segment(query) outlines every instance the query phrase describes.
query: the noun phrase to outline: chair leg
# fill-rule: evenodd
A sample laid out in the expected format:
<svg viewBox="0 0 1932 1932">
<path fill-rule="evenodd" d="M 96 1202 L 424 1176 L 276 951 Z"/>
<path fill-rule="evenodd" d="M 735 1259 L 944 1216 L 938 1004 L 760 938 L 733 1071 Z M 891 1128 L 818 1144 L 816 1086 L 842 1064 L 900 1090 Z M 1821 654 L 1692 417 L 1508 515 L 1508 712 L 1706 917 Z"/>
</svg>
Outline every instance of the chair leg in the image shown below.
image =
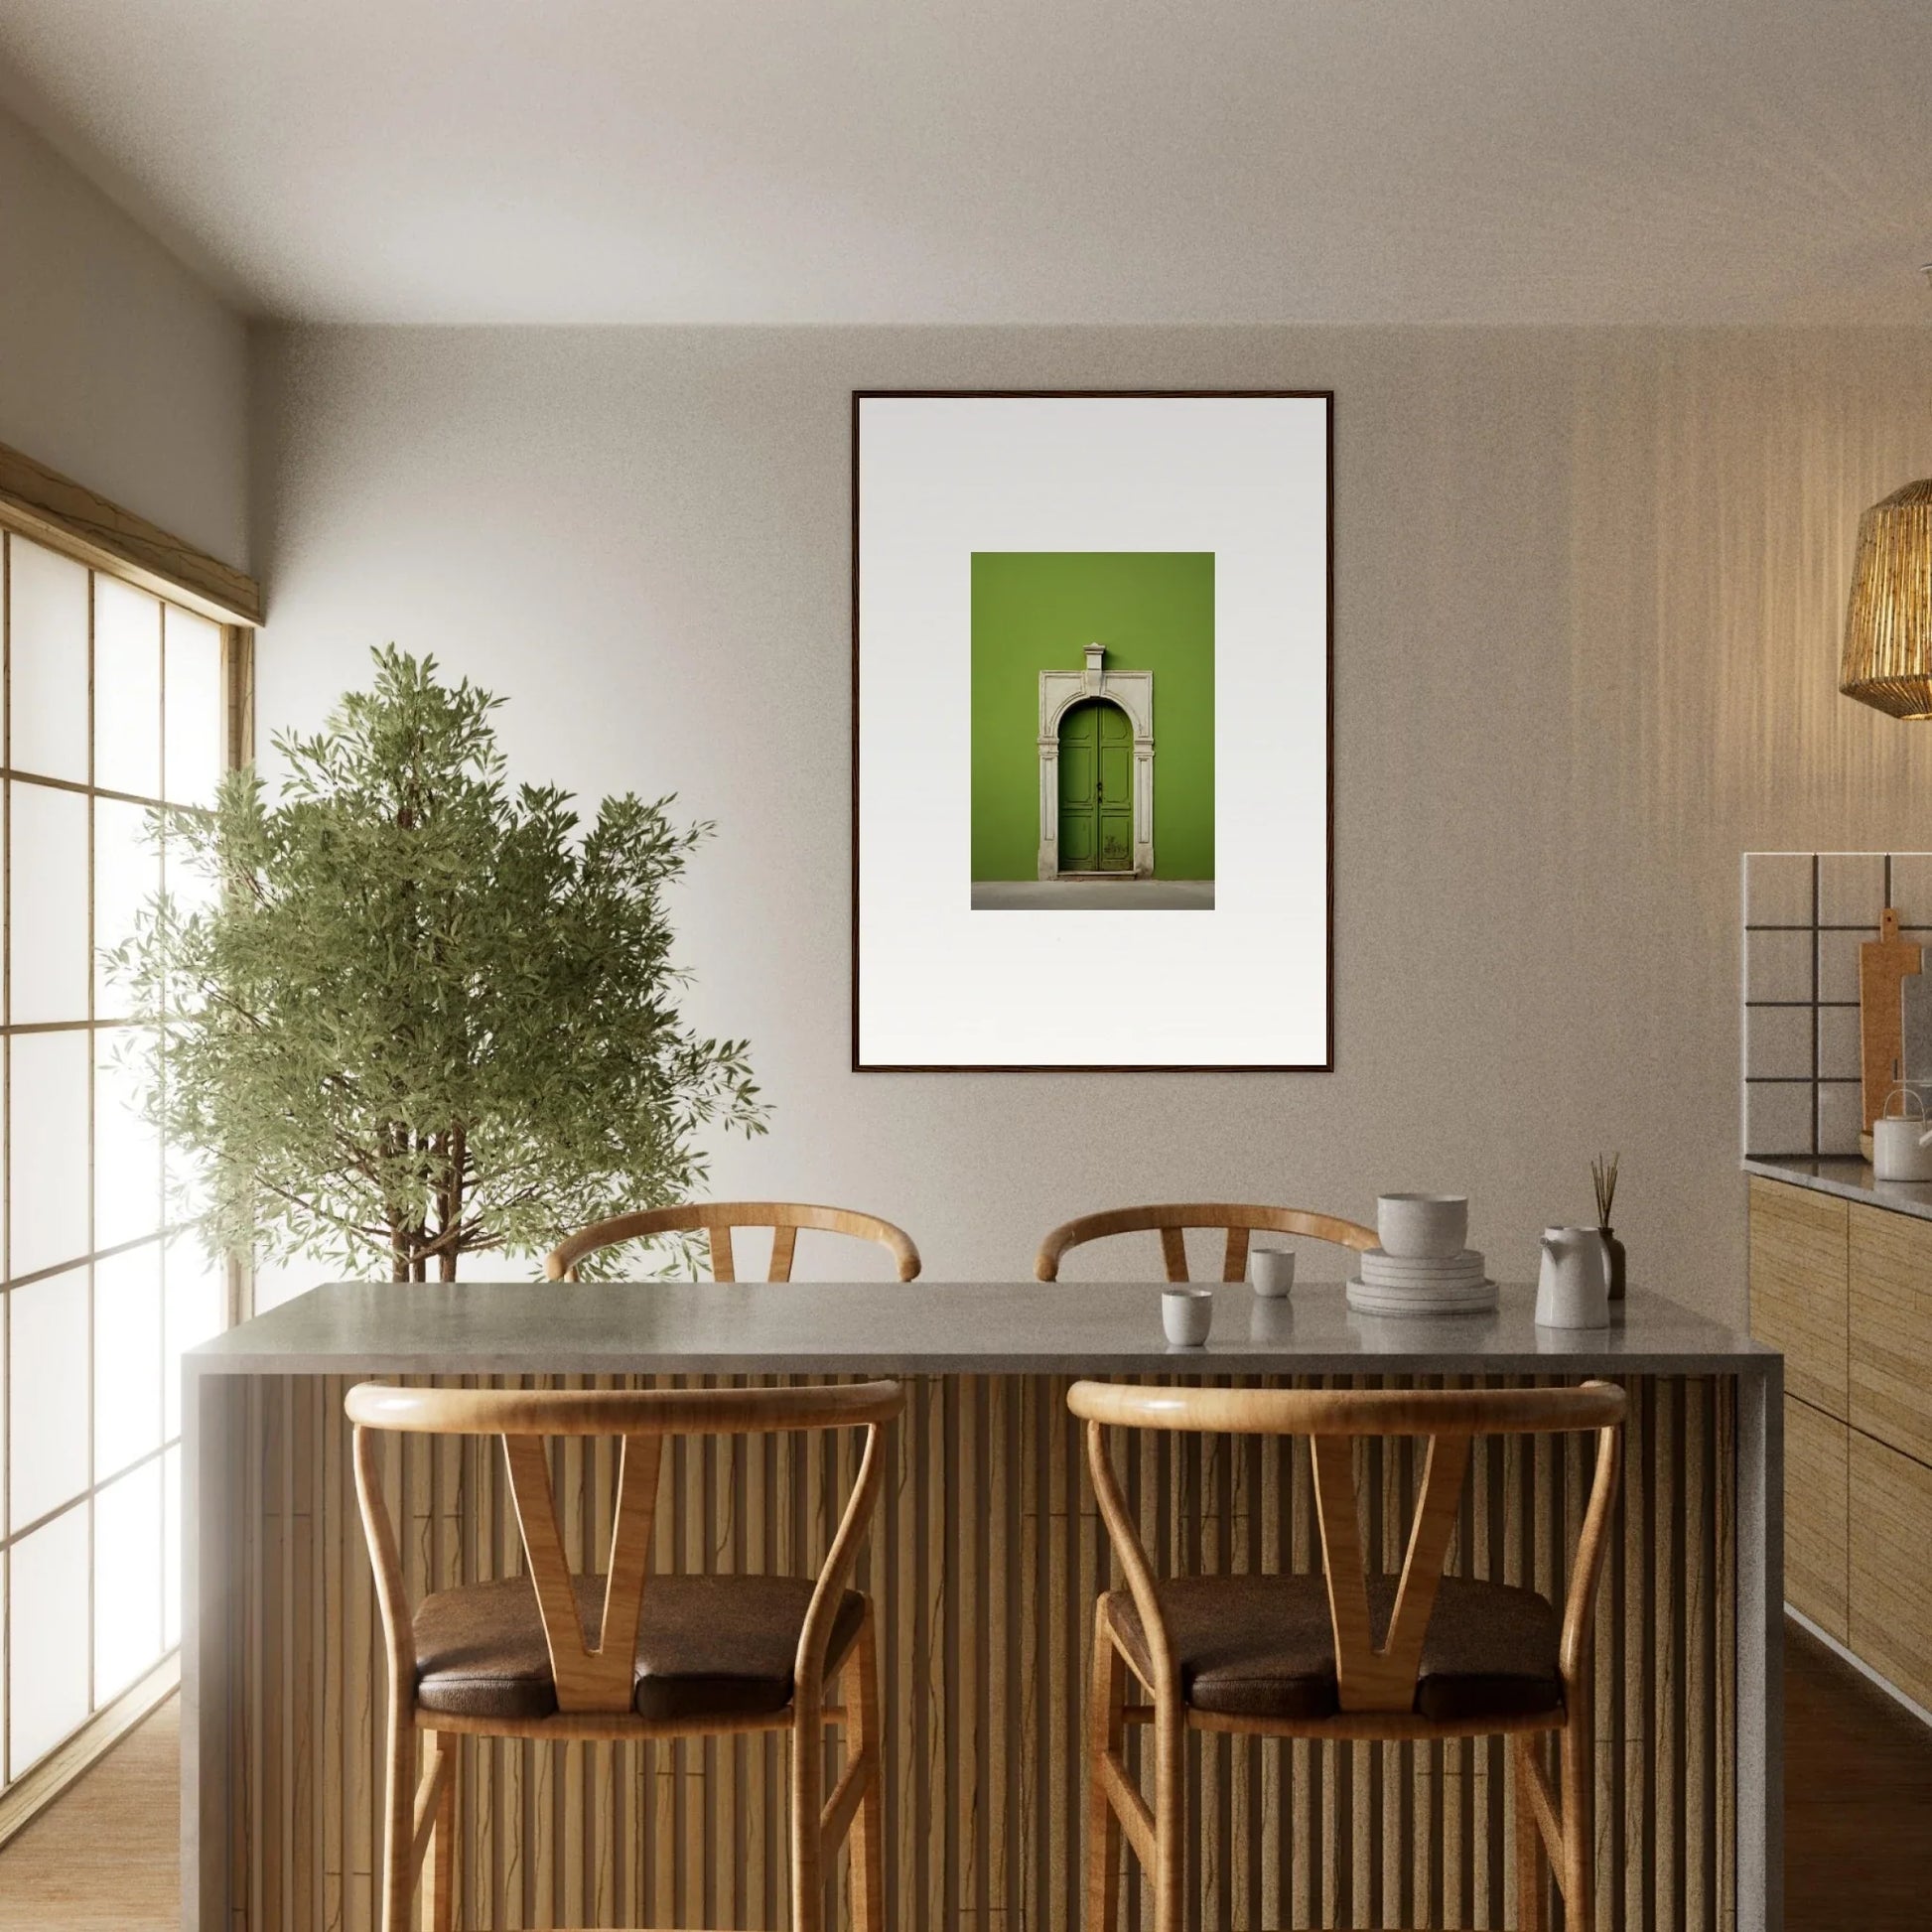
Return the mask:
<svg viewBox="0 0 1932 1932">
<path fill-rule="evenodd" d="M 416 1782 L 416 1735 L 411 1709 L 402 1700 L 392 1700 L 389 1711 L 385 1770 L 385 1809 L 381 1932 L 411 1932 L 414 1888 L 413 1840 Z"/>
<path fill-rule="evenodd" d="M 426 1860 L 425 1932 L 456 1932 L 454 1889 L 456 1805 L 459 1741 L 454 1733 L 436 1733 L 425 1739 L 426 1748 L 433 1748 L 436 1759 L 447 1760 L 448 1769 L 438 1797 L 434 1823 Z"/>
<path fill-rule="evenodd" d="M 1566 1932 L 1593 1932 L 1593 1861 L 1594 1839 L 1593 1808 L 1593 1717 L 1587 1659 L 1583 1674 L 1585 1681 L 1572 1698 L 1567 1723 L 1559 1735 L 1563 1860 L 1561 1886 L 1564 1898 Z"/>
<path fill-rule="evenodd" d="M 1120 1752 L 1124 1744 L 1125 1665 L 1107 1627 L 1104 1609 L 1096 1604 L 1088 1713 L 1088 1785 L 1084 1932 L 1117 1932 L 1121 1866 L 1122 1829 L 1112 1801 L 1099 1773 L 1103 1758 Z"/>
<path fill-rule="evenodd" d="M 1522 1733 L 1512 1740 L 1512 1771 L 1514 1791 L 1514 1842 L 1518 1911 L 1517 1924 L 1521 1932 L 1543 1932 L 1546 1922 L 1547 1881 L 1542 1837 L 1531 1795 L 1532 1768 L 1542 1740 L 1536 1733 Z"/>
<path fill-rule="evenodd" d="M 1155 1829 L 1154 1932 L 1183 1932 L 1186 1867 L 1185 1806 L 1186 1794 L 1185 1753 L 1187 1731 L 1184 1709 L 1177 1692 L 1157 1690 L 1153 1737 L 1155 1757 L 1155 1796 L 1153 1808 Z"/>
<path fill-rule="evenodd" d="M 883 1728 L 880 1715 L 875 1606 L 868 1602 L 852 1661 L 846 1669 L 846 1700 L 849 1750 L 868 1759 L 866 1778 L 855 1821 L 851 1864 L 853 1932 L 887 1932 L 884 1878 L 884 1825 Z"/>
<path fill-rule="evenodd" d="M 796 1703 L 791 1733 L 790 1796 L 790 1925 L 793 1932 L 821 1932 L 824 1917 L 823 1902 L 822 1818 L 825 1740 L 821 1699 L 815 1697 Z"/>
</svg>

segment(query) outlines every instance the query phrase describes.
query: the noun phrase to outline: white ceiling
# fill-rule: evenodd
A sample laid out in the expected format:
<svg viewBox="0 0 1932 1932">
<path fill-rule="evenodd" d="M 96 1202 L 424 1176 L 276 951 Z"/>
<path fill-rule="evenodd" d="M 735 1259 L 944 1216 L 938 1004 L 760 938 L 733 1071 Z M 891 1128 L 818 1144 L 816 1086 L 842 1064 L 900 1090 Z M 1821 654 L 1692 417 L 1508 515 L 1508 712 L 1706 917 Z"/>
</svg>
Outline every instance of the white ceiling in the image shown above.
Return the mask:
<svg viewBox="0 0 1932 1932">
<path fill-rule="evenodd" d="M 1932 302 L 1916 269 L 1932 252 L 1932 0 L 7 0 L 0 12 L 0 95 L 248 311 L 281 317 L 377 322 L 942 323 L 1259 321 L 1928 322 Z"/>
</svg>

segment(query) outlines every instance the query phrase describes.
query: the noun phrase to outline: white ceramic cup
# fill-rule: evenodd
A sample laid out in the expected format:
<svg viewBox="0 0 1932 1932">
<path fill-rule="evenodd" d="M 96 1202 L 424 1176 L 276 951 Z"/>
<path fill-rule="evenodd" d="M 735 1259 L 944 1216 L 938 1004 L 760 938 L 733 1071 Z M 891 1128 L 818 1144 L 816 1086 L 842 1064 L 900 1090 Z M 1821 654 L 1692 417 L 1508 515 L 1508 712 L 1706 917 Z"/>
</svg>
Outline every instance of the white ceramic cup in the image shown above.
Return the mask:
<svg viewBox="0 0 1932 1932">
<path fill-rule="evenodd" d="M 1267 1299 L 1286 1298 L 1294 1288 L 1296 1256 L 1291 1250 L 1255 1249 L 1250 1254 L 1250 1276 L 1255 1295 Z"/>
<path fill-rule="evenodd" d="M 1214 1293 L 1210 1287 L 1176 1286 L 1165 1289 L 1161 1298 L 1164 1328 L 1170 1342 L 1178 1346 L 1200 1346 L 1206 1342 L 1211 1328 L 1214 1307 Z"/>
<path fill-rule="evenodd" d="M 1407 1258 L 1451 1258 L 1461 1253 L 1466 1245 L 1468 1197 L 1454 1194 L 1406 1192 L 1381 1194 L 1377 1201 L 1377 1228 L 1383 1250 L 1389 1256 Z"/>
</svg>

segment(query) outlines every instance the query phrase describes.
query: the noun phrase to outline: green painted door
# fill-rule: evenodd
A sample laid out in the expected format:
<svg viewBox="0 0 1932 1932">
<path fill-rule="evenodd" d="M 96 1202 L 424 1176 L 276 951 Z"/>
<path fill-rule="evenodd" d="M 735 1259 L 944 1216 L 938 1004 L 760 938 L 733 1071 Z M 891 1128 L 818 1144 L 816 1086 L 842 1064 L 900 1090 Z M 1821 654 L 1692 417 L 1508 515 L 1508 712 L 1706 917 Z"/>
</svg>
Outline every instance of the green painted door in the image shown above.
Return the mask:
<svg viewBox="0 0 1932 1932">
<path fill-rule="evenodd" d="M 1058 863 L 1061 872 L 1130 872 L 1133 866 L 1132 781 L 1133 769 L 1132 730 L 1124 713 L 1113 704 L 1093 699 L 1075 706 L 1063 716 L 1059 733 L 1059 792 Z"/>
</svg>

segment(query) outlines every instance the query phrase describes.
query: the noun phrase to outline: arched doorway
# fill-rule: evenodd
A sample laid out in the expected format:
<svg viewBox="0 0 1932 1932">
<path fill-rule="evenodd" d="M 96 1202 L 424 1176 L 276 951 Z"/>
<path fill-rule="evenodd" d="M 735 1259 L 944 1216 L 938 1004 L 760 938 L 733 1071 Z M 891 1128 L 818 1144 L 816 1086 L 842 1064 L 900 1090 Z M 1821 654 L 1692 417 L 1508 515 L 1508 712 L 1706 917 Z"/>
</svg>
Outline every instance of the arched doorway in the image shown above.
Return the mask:
<svg viewBox="0 0 1932 1932">
<path fill-rule="evenodd" d="M 1110 670 L 1105 667 L 1106 647 L 1096 641 L 1084 647 L 1082 669 L 1045 669 L 1038 674 L 1039 881 L 1051 881 L 1065 874 L 1099 870 L 1108 835 L 1100 813 L 1118 804 L 1125 809 L 1128 853 L 1125 863 L 1104 868 L 1150 879 L 1156 875 L 1153 830 L 1153 673 L 1145 670 Z M 1092 722 L 1076 729 L 1089 734 L 1091 779 L 1064 786 L 1061 773 L 1062 724 L 1080 711 L 1092 714 Z M 1062 844 L 1062 797 L 1077 805 L 1090 796 L 1094 808 L 1085 845 L 1078 859 Z M 1118 744 L 1124 744 L 1126 776 L 1108 776 L 1102 760 L 1113 761 Z M 1112 736 L 1124 727 L 1124 741 Z"/>
<path fill-rule="evenodd" d="M 1096 698 L 1074 704 L 1062 716 L 1058 732 L 1058 862 L 1061 873 L 1133 873 L 1134 867 L 1133 761 L 1135 733 L 1125 713 L 1116 703 Z"/>
</svg>

